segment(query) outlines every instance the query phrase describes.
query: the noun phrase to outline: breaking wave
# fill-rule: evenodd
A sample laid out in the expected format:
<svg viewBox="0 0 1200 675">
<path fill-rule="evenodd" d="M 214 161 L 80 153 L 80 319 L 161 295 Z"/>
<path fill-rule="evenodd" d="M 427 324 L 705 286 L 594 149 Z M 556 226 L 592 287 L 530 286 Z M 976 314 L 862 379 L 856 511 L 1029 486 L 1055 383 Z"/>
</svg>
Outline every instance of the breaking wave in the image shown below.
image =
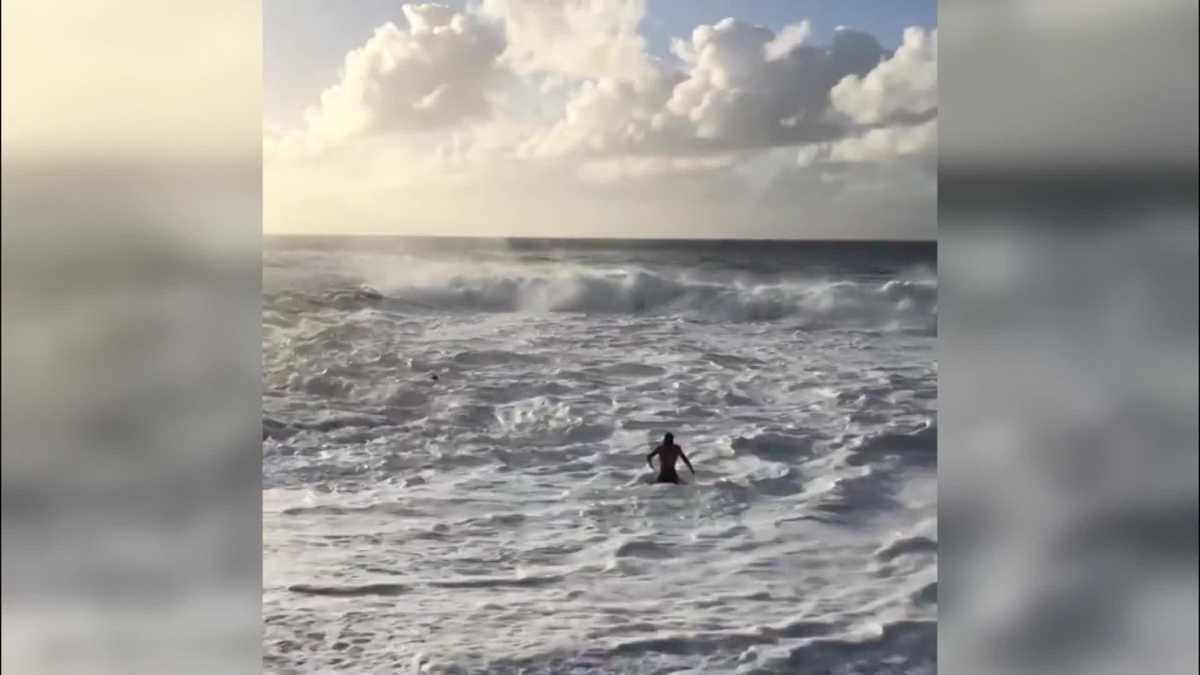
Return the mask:
<svg viewBox="0 0 1200 675">
<path fill-rule="evenodd" d="M 332 292 L 311 302 L 344 310 L 361 306 L 406 310 L 657 315 L 724 321 L 772 321 L 790 318 L 807 327 L 888 328 L 933 330 L 936 324 L 937 283 L 935 278 L 875 280 L 762 280 L 743 278 L 702 277 L 645 270 L 544 270 L 526 266 L 520 269 L 484 270 L 471 274 L 412 274 L 412 281 Z"/>
</svg>

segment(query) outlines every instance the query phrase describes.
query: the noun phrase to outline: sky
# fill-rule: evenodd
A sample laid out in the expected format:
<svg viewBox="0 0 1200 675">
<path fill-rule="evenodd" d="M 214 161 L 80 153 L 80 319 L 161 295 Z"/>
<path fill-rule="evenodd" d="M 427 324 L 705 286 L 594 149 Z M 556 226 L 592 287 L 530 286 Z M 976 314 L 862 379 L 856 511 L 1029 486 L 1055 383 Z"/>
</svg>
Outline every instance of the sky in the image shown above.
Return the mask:
<svg viewBox="0 0 1200 675">
<path fill-rule="evenodd" d="M 870 239 L 929 239 L 936 236 L 937 43 L 936 3 L 781 0 L 460 0 L 438 5 L 367 0 L 349 3 L 308 0 L 264 3 L 264 230 L 271 232 L 480 236 L 570 236 Z"/>
</svg>

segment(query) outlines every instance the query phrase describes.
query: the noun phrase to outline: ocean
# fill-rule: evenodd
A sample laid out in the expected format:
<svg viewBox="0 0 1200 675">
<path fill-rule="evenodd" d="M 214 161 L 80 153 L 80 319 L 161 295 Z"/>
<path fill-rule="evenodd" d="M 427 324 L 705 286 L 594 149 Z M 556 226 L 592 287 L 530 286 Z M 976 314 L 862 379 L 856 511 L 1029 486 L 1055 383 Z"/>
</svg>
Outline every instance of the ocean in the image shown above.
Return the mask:
<svg viewBox="0 0 1200 675">
<path fill-rule="evenodd" d="M 937 672 L 937 247 L 933 242 L 849 242 L 425 239 L 380 237 L 266 237 L 263 264 L 263 579 L 264 669 L 270 672 L 314 671 L 472 673 L 927 673 Z M 646 456 L 669 431 L 696 468 L 678 467 L 687 485 L 655 484 Z"/>
</svg>

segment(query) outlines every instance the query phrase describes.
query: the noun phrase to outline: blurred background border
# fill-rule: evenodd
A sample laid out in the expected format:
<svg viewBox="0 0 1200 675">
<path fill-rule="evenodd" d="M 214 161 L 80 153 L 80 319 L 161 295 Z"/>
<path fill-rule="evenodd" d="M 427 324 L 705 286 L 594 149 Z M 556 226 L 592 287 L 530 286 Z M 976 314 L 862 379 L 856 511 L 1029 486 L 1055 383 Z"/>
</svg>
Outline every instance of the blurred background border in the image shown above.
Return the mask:
<svg viewBox="0 0 1200 675">
<path fill-rule="evenodd" d="M 940 434 L 941 573 L 939 659 L 946 672 L 1197 672 L 1197 5 L 1179 0 L 943 0 L 940 5 Z M 3 1 L 3 667 L 14 672 L 249 672 L 260 670 L 260 485 L 261 6 L 250 2 Z"/>
</svg>

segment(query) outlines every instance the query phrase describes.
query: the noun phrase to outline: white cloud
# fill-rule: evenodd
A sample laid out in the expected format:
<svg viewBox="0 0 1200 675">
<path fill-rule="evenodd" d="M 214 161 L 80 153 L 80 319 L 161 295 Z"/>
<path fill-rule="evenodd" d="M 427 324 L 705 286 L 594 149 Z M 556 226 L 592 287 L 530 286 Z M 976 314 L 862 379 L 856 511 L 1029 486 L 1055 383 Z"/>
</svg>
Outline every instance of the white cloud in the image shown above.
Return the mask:
<svg viewBox="0 0 1200 675">
<path fill-rule="evenodd" d="M 275 125 L 264 125 L 263 134 L 263 157 L 265 161 L 273 161 L 277 160 L 292 161 L 316 157 L 326 146 L 315 136 L 302 131 L 289 130 Z"/>
<path fill-rule="evenodd" d="M 858 136 L 852 136 L 833 143 L 829 151 L 830 161 L 855 162 L 878 162 L 904 158 L 915 159 L 931 167 L 936 167 L 937 133 L 937 119 L 933 119 L 917 125 L 885 127 L 871 129 Z"/>
<path fill-rule="evenodd" d="M 649 55 L 638 28 L 646 12 L 643 0 L 482 0 L 470 10 L 406 5 L 407 30 L 388 23 L 347 57 L 345 71 L 298 131 L 264 127 L 265 157 L 308 157 L 311 161 L 270 163 L 271 223 L 370 223 L 370 230 L 457 227 L 459 233 L 752 235 L 871 236 L 930 234 L 935 212 L 937 130 L 936 31 L 908 30 L 898 52 L 888 55 L 872 35 L 840 28 L 829 45 L 811 45 L 807 20 L 775 32 L 732 19 L 701 26 L 671 45 L 679 61 L 672 66 Z"/>
<path fill-rule="evenodd" d="M 937 31 L 910 27 L 904 32 L 902 44 L 893 55 L 863 76 L 848 75 L 833 88 L 830 95 L 833 107 L 857 124 L 870 127 L 828 144 L 814 154 L 801 154 L 799 163 L 840 162 L 857 163 L 903 161 L 932 173 L 936 170 L 937 140 Z"/>
<path fill-rule="evenodd" d="M 653 75 L 652 59 L 647 55 L 645 41 L 638 29 L 646 14 L 645 0 L 483 0 L 481 7 L 484 14 L 502 23 L 508 45 L 504 59 L 518 71 L 551 73 L 577 78 L 639 79 Z"/>
<path fill-rule="evenodd" d="M 695 56 L 685 80 L 675 87 L 665 109 L 690 125 L 693 136 L 719 148 L 749 148 L 793 145 L 836 137 L 842 133 L 839 125 L 827 115 L 830 88 L 847 74 L 866 72 L 878 62 L 883 50 L 870 35 L 849 31 L 837 32 L 829 49 L 798 45 L 768 60 L 769 45 L 781 43 L 770 30 L 727 18 L 715 25 L 698 27 L 693 33 L 689 51 Z"/>
<path fill-rule="evenodd" d="M 938 103 L 937 68 L 937 29 L 929 31 L 914 27 L 905 30 L 902 44 L 893 56 L 880 64 L 864 76 L 848 75 L 832 89 L 830 94 L 834 108 L 861 124 L 880 124 L 905 116 L 912 117 L 926 115 L 936 110 Z"/>
<path fill-rule="evenodd" d="M 767 61 L 777 60 L 785 56 L 795 48 L 804 43 L 811 33 L 811 24 L 807 19 L 803 21 L 785 26 L 776 36 L 764 46 L 764 55 Z"/>
<path fill-rule="evenodd" d="M 426 130 L 450 126 L 467 119 L 485 117 L 489 110 L 487 93 L 499 77 L 496 62 L 504 47 L 503 37 L 491 26 L 470 15 L 441 5 L 402 5 L 407 31 L 390 22 L 378 28 L 365 44 L 347 54 L 340 82 L 322 92 L 320 104 L 306 112 L 306 138 L 293 141 L 310 150 L 361 136 L 394 130 Z"/>
<path fill-rule="evenodd" d="M 845 133 L 844 124 L 829 115 L 829 90 L 847 74 L 865 74 L 878 63 L 883 51 L 874 37 L 851 31 L 838 31 L 829 49 L 798 45 L 776 55 L 771 45 L 787 44 L 797 39 L 799 28 L 791 27 L 791 35 L 781 38 L 765 28 L 727 18 L 716 24 L 696 27 L 690 41 L 676 40 L 673 48 L 686 67 L 682 73 L 659 68 L 654 76 L 630 82 L 606 78 L 582 83 L 566 104 L 565 115 L 555 126 L 529 144 L 532 154 L 557 157 L 568 154 L 715 154 L 815 142 L 836 138 Z"/>
<path fill-rule="evenodd" d="M 532 136 L 521 148 L 521 155 L 529 157 L 560 157 L 575 154 L 614 154 L 634 151 L 649 144 L 651 135 L 659 133 L 655 121 L 670 93 L 675 80 L 664 75 L 640 81 L 608 79 L 586 80 L 578 85 L 565 104 L 562 117 L 550 127 Z"/>
</svg>

